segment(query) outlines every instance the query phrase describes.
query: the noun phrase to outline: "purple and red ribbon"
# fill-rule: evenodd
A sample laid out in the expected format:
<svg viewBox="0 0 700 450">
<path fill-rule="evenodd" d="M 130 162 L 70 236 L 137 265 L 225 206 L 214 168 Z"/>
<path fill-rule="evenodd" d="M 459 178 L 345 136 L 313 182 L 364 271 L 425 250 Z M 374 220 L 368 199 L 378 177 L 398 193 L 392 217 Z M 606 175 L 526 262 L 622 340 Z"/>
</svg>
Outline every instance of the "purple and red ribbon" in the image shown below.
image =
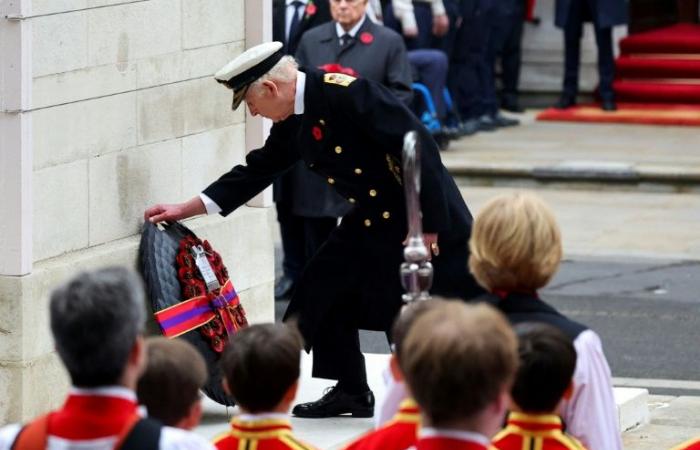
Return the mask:
<svg viewBox="0 0 700 450">
<path fill-rule="evenodd" d="M 208 295 L 198 296 L 159 311 L 155 313 L 155 317 L 166 337 L 173 338 L 193 330 L 208 323 L 218 317 L 222 320 L 228 335 L 234 334 L 239 327 L 232 316 L 231 310 L 240 304 L 240 300 L 229 278 L 220 290 L 219 294 L 211 299 Z"/>
</svg>

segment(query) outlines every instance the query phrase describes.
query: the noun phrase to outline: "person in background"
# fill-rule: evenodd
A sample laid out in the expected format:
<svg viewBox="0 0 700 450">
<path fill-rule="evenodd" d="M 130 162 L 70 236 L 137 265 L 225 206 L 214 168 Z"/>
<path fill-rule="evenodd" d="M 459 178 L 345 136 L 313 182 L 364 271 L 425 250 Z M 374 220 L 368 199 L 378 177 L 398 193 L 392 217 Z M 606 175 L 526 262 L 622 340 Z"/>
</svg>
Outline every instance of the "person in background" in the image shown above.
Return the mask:
<svg viewBox="0 0 700 450">
<path fill-rule="evenodd" d="M 125 268 L 112 267 L 79 273 L 53 291 L 50 296 L 50 325 L 57 352 L 70 377 L 73 386 L 63 406 L 31 422 L 27 426 L 10 425 L 0 429 L 0 450 L 74 450 L 106 450 L 116 448 L 123 450 L 175 450 L 194 449 L 213 450 L 212 445 L 199 436 L 184 430 L 163 426 L 157 421 L 141 417 L 135 393 L 137 382 L 145 367 L 147 358 L 143 335 L 145 320 L 145 295 L 141 280 L 137 274 Z"/>
<path fill-rule="evenodd" d="M 578 92 L 579 82 L 580 48 L 584 22 L 591 21 L 593 25 L 598 52 L 599 93 L 602 102 L 601 108 L 606 111 L 613 111 L 617 109 L 613 90 L 614 70 L 614 56 L 612 36 L 613 26 L 626 24 L 628 20 L 628 6 L 626 0 L 556 0 L 555 17 L 555 25 L 564 31 L 565 56 L 563 90 L 556 107 L 560 109 L 565 109 L 575 105 Z"/>
<path fill-rule="evenodd" d="M 306 227 L 309 223 L 302 217 L 293 213 L 294 198 L 298 195 L 295 188 L 295 179 L 290 172 L 274 182 L 273 190 L 278 222 L 279 224 L 283 254 L 282 259 L 282 276 L 276 280 L 274 296 L 276 300 L 289 299 L 294 289 L 308 258 L 307 240 L 313 241 L 313 233 L 308 239 Z M 301 39 L 305 32 L 312 28 L 330 21 L 331 17 L 328 0 L 273 0 L 273 40 L 283 44 L 283 52 L 293 56 Z"/>
<path fill-rule="evenodd" d="M 414 447 L 418 450 L 441 450 L 456 449 L 487 450 L 492 436 L 500 429 L 509 401 L 509 394 L 518 362 L 516 336 L 503 315 L 487 304 L 472 305 L 461 302 L 448 302 L 422 314 L 411 327 L 404 341 L 401 368 L 411 394 L 419 405 L 422 423 L 419 437 Z"/>
<path fill-rule="evenodd" d="M 251 325 L 232 336 L 222 355 L 221 366 L 224 378 L 224 390 L 235 399 L 241 413 L 232 420 L 230 430 L 215 438 L 214 443 L 218 450 L 252 449 L 263 450 L 304 450 L 314 448 L 294 436 L 288 416 L 288 412 L 297 393 L 300 373 L 300 355 L 302 347 L 302 338 L 292 326 L 280 323 Z"/>
<path fill-rule="evenodd" d="M 576 352 L 569 337 L 557 328 L 541 323 L 522 323 L 515 327 L 518 338 L 518 350 L 520 362 L 511 393 L 512 400 L 507 423 L 504 429 L 493 438 L 492 445 L 499 450 L 520 450 L 524 448 L 535 448 L 543 450 L 585 450 L 584 446 L 573 437 L 563 431 L 564 426 L 558 412 L 562 399 L 569 398 L 573 392 L 573 378 L 576 362 Z"/>
<path fill-rule="evenodd" d="M 200 391 L 208 379 L 208 374 L 206 364 L 202 356 L 193 346 L 183 339 L 169 339 L 162 337 L 152 337 L 147 339 L 147 363 L 146 368 L 137 385 L 137 396 L 140 404 L 145 406 L 150 417 L 160 420 L 165 425 L 188 430 L 192 430 L 199 424 L 202 414 L 201 396 Z"/>
<path fill-rule="evenodd" d="M 561 233 L 552 212 L 543 201 L 533 194 L 517 192 L 493 198 L 483 207 L 475 221 L 470 246 L 469 268 L 476 279 L 490 294 L 486 299 L 496 305 L 512 323 L 531 322 L 545 323 L 560 329 L 573 341 L 577 354 L 573 395 L 562 403 L 561 414 L 567 426 L 567 431 L 591 449 L 622 450 L 622 446 L 612 386 L 611 373 L 599 336 L 582 324 L 572 321 L 540 298 L 538 291 L 546 285 L 558 269 L 562 255 Z"/>
</svg>

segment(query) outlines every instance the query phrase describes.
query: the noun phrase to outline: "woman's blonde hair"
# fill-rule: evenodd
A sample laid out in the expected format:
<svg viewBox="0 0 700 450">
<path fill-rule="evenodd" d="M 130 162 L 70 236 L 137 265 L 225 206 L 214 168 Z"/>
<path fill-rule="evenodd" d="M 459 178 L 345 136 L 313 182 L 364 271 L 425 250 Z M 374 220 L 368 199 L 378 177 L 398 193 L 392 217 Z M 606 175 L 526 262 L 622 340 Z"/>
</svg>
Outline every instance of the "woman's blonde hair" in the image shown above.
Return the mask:
<svg viewBox="0 0 700 450">
<path fill-rule="evenodd" d="M 517 192 L 496 197 L 489 201 L 478 214 L 474 223 L 469 244 L 470 249 L 469 268 L 479 284 L 490 291 L 525 292 L 532 292 L 546 285 L 557 270 L 562 256 L 561 234 L 555 218 L 549 207 L 537 196 L 531 193 Z"/>
</svg>

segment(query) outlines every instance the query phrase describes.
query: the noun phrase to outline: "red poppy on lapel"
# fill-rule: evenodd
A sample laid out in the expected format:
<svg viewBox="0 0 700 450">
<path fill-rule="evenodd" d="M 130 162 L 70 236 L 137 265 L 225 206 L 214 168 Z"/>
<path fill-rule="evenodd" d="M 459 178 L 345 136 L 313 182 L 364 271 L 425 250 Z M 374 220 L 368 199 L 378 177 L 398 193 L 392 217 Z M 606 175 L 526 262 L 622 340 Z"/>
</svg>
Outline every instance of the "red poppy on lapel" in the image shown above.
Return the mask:
<svg viewBox="0 0 700 450">
<path fill-rule="evenodd" d="M 360 40 L 363 44 L 368 45 L 372 43 L 374 39 L 373 35 L 368 32 L 364 32 L 360 34 Z"/>
<path fill-rule="evenodd" d="M 309 17 L 315 15 L 317 11 L 317 9 L 316 5 L 312 2 L 310 1 L 307 5 L 305 11 L 306 16 Z"/>
<path fill-rule="evenodd" d="M 345 67 L 337 63 L 330 63 L 319 66 L 319 70 L 320 69 L 327 73 L 340 73 L 352 76 L 358 78 L 359 76 L 355 70 L 349 67 Z"/>
<path fill-rule="evenodd" d="M 322 139 L 323 135 L 322 131 L 319 126 L 314 126 L 312 129 L 312 134 L 315 140 L 319 141 Z"/>
</svg>

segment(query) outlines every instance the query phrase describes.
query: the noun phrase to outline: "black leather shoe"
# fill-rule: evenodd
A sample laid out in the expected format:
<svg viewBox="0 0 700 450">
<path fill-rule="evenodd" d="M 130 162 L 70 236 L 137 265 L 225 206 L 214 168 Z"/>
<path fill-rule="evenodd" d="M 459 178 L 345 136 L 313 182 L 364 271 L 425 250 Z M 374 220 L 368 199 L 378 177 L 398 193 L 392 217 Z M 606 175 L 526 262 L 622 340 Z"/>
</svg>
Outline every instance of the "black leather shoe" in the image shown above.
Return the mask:
<svg viewBox="0 0 700 450">
<path fill-rule="evenodd" d="M 289 276 L 283 275 L 275 284 L 274 292 L 275 300 L 284 300 L 290 298 L 293 292 L 295 287 L 295 283 Z"/>
<path fill-rule="evenodd" d="M 560 109 L 567 109 L 571 107 L 576 105 L 576 98 L 568 95 L 562 95 L 559 100 L 555 106 L 555 108 Z"/>
<path fill-rule="evenodd" d="M 480 127 L 478 119 L 472 119 L 461 122 L 459 129 L 461 136 L 470 136 L 476 133 L 480 130 Z"/>
<path fill-rule="evenodd" d="M 603 100 L 602 102 L 601 109 L 604 111 L 610 112 L 615 111 L 618 109 L 614 100 Z"/>
<path fill-rule="evenodd" d="M 307 418 L 321 418 L 334 417 L 342 415 L 349 414 L 353 417 L 357 417 L 368 418 L 373 416 L 375 399 L 372 391 L 367 391 L 361 394 L 348 394 L 337 386 L 328 389 L 320 400 L 312 402 L 296 405 L 292 410 L 292 414 L 298 417 Z"/>
<path fill-rule="evenodd" d="M 497 130 L 498 126 L 494 121 L 492 117 L 487 114 L 485 114 L 477 119 L 479 124 L 479 131 L 491 132 Z"/>
<path fill-rule="evenodd" d="M 501 127 L 507 127 L 516 126 L 520 124 L 520 120 L 509 118 L 499 113 L 497 113 L 491 117 L 496 126 Z"/>
</svg>

